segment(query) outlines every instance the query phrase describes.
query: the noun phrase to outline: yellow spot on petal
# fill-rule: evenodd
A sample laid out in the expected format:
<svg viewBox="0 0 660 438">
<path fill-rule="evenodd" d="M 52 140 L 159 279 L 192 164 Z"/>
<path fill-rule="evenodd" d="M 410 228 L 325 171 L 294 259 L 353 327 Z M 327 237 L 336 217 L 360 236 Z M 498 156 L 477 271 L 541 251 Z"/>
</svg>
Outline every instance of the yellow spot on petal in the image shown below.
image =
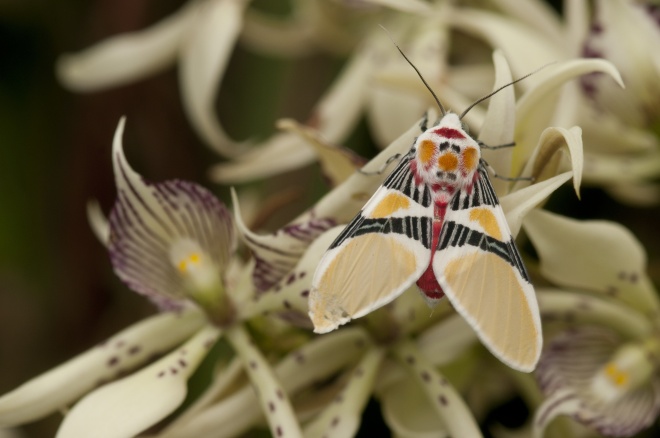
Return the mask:
<svg viewBox="0 0 660 438">
<path fill-rule="evenodd" d="M 185 272 L 187 268 L 187 263 L 185 260 L 181 260 L 178 264 L 177 268 L 178 268 L 181 273 Z"/>
<path fill-rule="evenodd" d="M 423 140 L 419 146 L 418 153 L 419 160 L 425 165 L 428 165 L 431 161 L 436 151 L 436 147 L 433 141 L 429 140 Z"/>
<path fill-rule="evenodd" d="M 199 254 L 197 253 L 192 253 L 191 255 L 190 253 L 189 260 L 190 262 L 196 264 L 200 262 L 201 258 Z"/>
<path fill-rule="evenodd" d="M 626 385 L 629 379 L 628 374 L 624 371 L 618 368 L 616 364 L 610 362 L 605 368 L 605 372 L 606 376 L 610 379 L 613 384 L 620 387 Z"/>
<path fill-rule="evenodd" d="M 447 152 L 443 154 L 438 157 L 438 165 L 439 169 L 443 171 L 447 171 L 451 172 L 456 170 L 458 166 L 458 160 L 456 156 L 452 153 Z"/>
<path fill-rule="evenodd" d="M 491 210 L 487 208 L 475 208 L 470 211 L 469 219 L 478 223 L 486 234 L 498 240 L 502 241 L 502 233 L 498 224 L 497 220 L 495 216 Z"/>
<path fill-rule="evenodd" d="M 397 193 L 389 193 L 381 200 L 371 213 L 370 218 L 381 218 L 390 216 L 398 210 L 409 208 L 410 204 L 409 198 L 404 195 Z"/>
<path fill-rule="evenodd" d="M 477 167 L 479 160 L 479 151 L 474 148 L 470 147 L 463 150 L 462 154 L 463 162 L 463 166 L 466 172 L 470 172 L 474 171 Z"/>
</svg>

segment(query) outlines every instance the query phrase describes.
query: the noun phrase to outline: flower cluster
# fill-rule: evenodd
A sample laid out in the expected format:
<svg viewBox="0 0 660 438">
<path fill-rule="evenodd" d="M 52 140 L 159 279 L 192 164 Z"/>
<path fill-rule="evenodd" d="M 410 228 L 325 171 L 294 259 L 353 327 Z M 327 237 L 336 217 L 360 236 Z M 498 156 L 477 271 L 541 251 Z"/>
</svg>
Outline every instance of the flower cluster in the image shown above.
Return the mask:
<svg viewBox="0 0 660 438">
<path fill-rule="evenodd" d="M 631 436 L 654 424 L 660 412 L 660 299 L 646 272 L 646 254 L 628 230 L 610 221 L 578 221 L 542 209 L 548 197 L 569 182 L 579 198 L 582 183 L 599 186 L 623 202 L 650 205 L 660 200 L 656 179 L 660 173 L 659 115 L 660 31 L 657 6 L 633 0 L 566 1 L 562 18 L 539 0 L 461 2 L 408 0 L 294 1 L 289 17 L 270 17 L 243 0 L 195 0 L 147 30 L 113 38 L 79 53 L 61 56 L 56 69 L 63 85 L 79 92 L 124 84 L 178 63 L 183 106 L 198 136 L 225 160 L 210 169 L 214 182 L 228 185 L 269 178 L 317 161 L 330 189 L 319 199 L 277 231 L 254 230 L 258 212 L 241 190 L 232 190 L 232 211 L 208 189 L 182 179 L 151 183 L 128 164 L 121 141 L 126 119 L 119 120 L 110 158 L 118 196 L 108 217 L 90 203 L 90 224 L 109 253 L 110 266 L 127 287 L 151 300 L 162 312 L 137 323 L 104 342 L 0 397 L 0 427 L 12 427 L 64 411 L 57 437 L 150 437 L 239 436 L 254 428 L 268 428 L 273 437 L 355 436 L 369 400 L 378 400 L 385 423 L 397 437 L 506 435 L 511 432 L 489 415 L 508 399 L 522 399 L 531 413 L 522 431 L 530 435 L 581 436 L 577 423 L 608 436 Z M 393 157 L 407 153 L 419 133 L 420 117 L 436 118 L 432 96 L 378 25 L 385 26 L 446 107 L 461 110 L 495 90 L 489 99 L 477 103 L 462 119 L 484 145 L 516 145 L 482 154 L 498 175 L 525 177 L 491 179 L 513 237 L 522 232 L 529 242 L 523 253 L 535 284 L 544 330 L 544 349 L 537 368 L 531 376 L 500 364 L 480 343 L 476 321 L 462 318 L 445 300 L 433 310 L 412 290 L 335 332 L 314 336 L 307 306 L 314 273 L 328 247 L 384 181 Z M 343 69 L 304 124 L 286 118 L 276 123 L 280 131 L 261 143 L 250 144 L 230 138 L 212 108 L 234 44 L 275 56 L 294 57 L 320 50 L 348 57 Z M 363 117 L 380 152 L 369 160 L 342 146 Z M 204 361 L 214 365 L 201 393 L 188 390 Z M 562 414 L 575 420 L 571 423 L 550 422 Z M 507 84 L 531 72 L 536 72 L 513 86 Z"/>
</svg>

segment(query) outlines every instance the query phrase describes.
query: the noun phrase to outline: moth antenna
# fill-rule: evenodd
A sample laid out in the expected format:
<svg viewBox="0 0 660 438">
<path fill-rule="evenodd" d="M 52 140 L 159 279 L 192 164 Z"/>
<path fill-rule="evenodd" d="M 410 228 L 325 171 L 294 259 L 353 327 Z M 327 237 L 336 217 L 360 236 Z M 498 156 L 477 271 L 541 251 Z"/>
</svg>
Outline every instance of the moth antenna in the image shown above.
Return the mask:
<svg viewBox="0 0 660 438">
<path fill-rule="evenodd" d="M 423 83 L 432 95 L 436 102 L 443 116 L 447 113 L 446 112 L 443 106 L 438 98 L 427 82 L 425 80 L 421 73 L 416 67 L 408 58 L 397 44 L 390 33 L 383 25 L 379 25 L 387 34 L 390 39 L 395 46 L 403 57 L 408 63 L 415 71 Z"/>
<path fill-rule="evenodd" d="M 459 117 L 461 119 L 475 106 L 480 103 L 488 99 L 497 93 L 505 88 L 513 85 L 523 80 L 545 68 L 557 62 L 552 62 L 547 64 L 546 64 L 531 72 L 502 86 L 485 96 L 480 98 L 469 106 L 468 108 L 463 111 Z"/>
</svg>

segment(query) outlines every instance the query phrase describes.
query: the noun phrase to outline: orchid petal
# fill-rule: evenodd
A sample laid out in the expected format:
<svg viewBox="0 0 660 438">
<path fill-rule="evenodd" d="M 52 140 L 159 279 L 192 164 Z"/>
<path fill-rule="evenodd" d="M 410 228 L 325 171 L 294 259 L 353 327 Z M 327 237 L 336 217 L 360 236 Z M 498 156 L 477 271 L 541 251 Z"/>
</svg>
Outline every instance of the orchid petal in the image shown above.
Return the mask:
<svg viewBox="0 0 660 438">
<path fill-rule="evenodd" d="M 97 200 L 88 200 L 86 212 L 89 224 L 96 237 L 103 245 L 107 247 L 109 243 L 109 234 L 110 236 L 109 222 L 107 218 L 104 214 Z"/>
<path fill-rule="evenodd" d="M 449 438 L 450 434 L 446 431 L 446 427 L 438 416 L 435 409 L 430 405 L 426 394 L 411 375 L 392 384 L 385 389 L 380 398 L 384 419 L 395 436 L 405 438 Z"/>
<path fill-rule="evenodd" d="M 339 225 L 325 232 L 311 243 L 294 268 L 277 284 L 271 289 L 270 293 L 263 294 L 253 303 L 247 303 L 242 310 L 244 320 L 255 314 L 274 313 L 295 325 L 311 328 L 311 322 L 308 316 L 308 297 L 313 275 L 322 257 L 344 227 Z"/>
<path fill-rule="evenodd" d="M 501 198 L 500 203 L 504 212 L 511 232 L 513 236 L 517 236 L 524 219 L 527 214 L 533 209 L 540 204 L 558 188 L 571 178 L 573 174 L 572 170 L 515 191 Z"/>
<path fill-rule="evenodd" d="M 321 217 L 308 217 L 290 224 L 271 235 L 259 235 L 249 230 L 242 219 L 240 212 L 240 208 L 235 191 L 231 191 L 235 210 L 236 225 L 246 244 L 251 249 L 256 262 L 253 278 L 257 289 L 262 292 L 269 289 L 280 281 L 296 264 L 301 255 L 305 252 L 310 242 L 335 224 L 333 220 Z"/>
<path fill-rule="evenodd" d="M 453 315 L 423 331 L 416 341 L 417 346 L 421 354 L 431 363 L 436 366 L 444 365 L 453 361 L 470 347 L 476 343 L 478 338 L 475 332 L 463 317 L 454 313 Z M 442 338 L 442 342 L 437 341 Z"/>
<path fill-rule="evenodd" d="M 194 19 L 199 3 L 194 2 L 182 7 L 179 11 L 150 27 L 141 31 L 116 36 L 105 40 L 76 54 L 61 55 L 57 62 L 56 71 L 59 81 L 72 90 L 85 92 L 94 91 L 125 84 L 150 75 L 164 69 L 175 62 L 182 42 Z"/>
<path fill-rule="evenodd" d="M 495 0 L 494 3 L 507 15 L 515 18 L 529 25 L 533 26 L 535 30 L 544 33 L 549 40 L 558 42 L 562 40 L 563 31 L 563 27 L 558 15 L 548 3 L 538 0 L 522 2 L 515 0 Z"/>
<path fill-rule="evenodd" d="M 325 178 L 333 188 L 344 181 L 367 162 L 349 149 L 338 146 L 325 141 L 318 131 L 289 119 L 284 119 L 277 122 L 278 128 L 295 134 L 304 139 L 307 145 L 312 147 L 319 160 L 321 168 Z"/>
<path fill-rule="evenodd" d="M 260 178 L 265 178 L 305 166 L 312 162 L 316 156 L 313 149 L 309 148 L 301 138 L 291 133 L 277 133 L 262 144 L 253 146 L 248 152 L 227 162 L 216 164 L 211 168 L 209 173 L 212 180 L 222 184 L 234 184 L 247 182 Z"/>
<path fill-rule="evenodd" d="M 561 286 L 574 287 L 611 295 L 631 305 L 645 314 L 654 314 L 660 306 L 650 281 L 644 272 L 646 264 L 646 255 L 642 246 L 628 230 L 616 223 L 604 221 L 579 221 L 559 216 L 546 211 L 537 210 L 529 212 L 523 224 L 528 235 L 539 255 L 541 273 L 551 281 Z M 567 256 L 567 249 L 575 256 Z"/>
<path fill-rule="evenodd" d="M 228 136 L 219 122 L 214 111 L 215 99 L 233 48 L 241 28 L 243 11 L 247 0 L 209 0 L 201 5 L 196 12 L 195 26 L 190 31 L 181 50 L 180 73 L 180 83 L 184 107 L 192 124 L 205 141 L 218 153 L 225 156 L 236 156 L 243 149 Z"/>
<path fill-rule="evenodd" d="M 514 154 L 514 169 L 520 168 L 525 158 L 529 156 L 532 145 L 543 129 L 550 124 L 553 112 L 547 109 L 555 107 L 556 95 L 561 85 L 570 80 L 585 74 L 598 72 L 608 74 L 623 88 L 623 83 L 619 73 L 615 66 L 607 61 L 599 59 L 578 59 L 558 63 L 548 66 L 531 78 L 537 77 L 535 84 L 518 100 L 516 110 L 517 120 L 515 136 L 516 142 L 522 146 Z"/>
<path fill-rule="evenodd" d="M 582 293 L 555 289 L 544 288 L 536 290 L 543 322 L 562 321 L 572 324 L 598 324 L 614 330 L 631 339 L 641 339 L 649 334 L 653 328 L 651 322 L 635 311 L 613 300 L 602 297 L 596 297 Z"/>
<path fill-rule="evenodd" d="M 180 343 L 197 330 L 204 322 L 204 317 L 197 311 L 189 310 L 177 315 L 170 313 L 153 316 L 126 329 L 94 348 L 25 383 L 16 389 L 0 397 L 0 427 L 15 425 L 39 419 L 68 405 L 103 382 L 114 378 L 149 360 L 156 354 L 166 351 Z"/>
<path fill-rule="evenodd" d="M 619 181 L 628 182 L 635 182 L 656 177 L 660 175 L 660 152 L 656 151 L 652 151 L 645 153 L 641 153 L 633 155 L 609 155 L 594 153 L 590 153 L 586 154 L 584 163 L 585 179 L 592 183 L 618 183 Z"/>
<path fill-rule="evenodd" d="M 66 415 L 57 435 L 58 438 L 92 436 L 101 438 L 133 436 L 146 429 L 164 418 L 183 402 L 187 391 L 186 382 L 206 355 L 209 349 L 217 339 L 220 333 L 217 328 L 207 326 L 176 350 L 141 370 L 127 377 L 104 386 L 86 396 Z"/>
<path fill-rule="evenodd" d="M 348 382 L 330 405 L 305 428 L 305 437 L 335 437 L 340 438 L 354 436 L 359 428 L 362 412 L 370 396 L 379 367 L 384 355 L 384 351 L 376 347 L 368 350 L 352 372 Z"/>
<path fill-rule="evenodd" d="M 222 274 L 235 247 L 235 239 L 231 215 L 224 205 L 207 190 L 195 184 L 184 181 L 174 180 L 153 184 L 146 182 L 129 165 L 124 156 L 121 139 L 126 119 L 121 119 L 116 131 L 113 143 L 113 158 L 118 197 L 110 217 L 110 256 L 116 273 L 130 288 L 147 296 L 162 307 L 180 307 L 184 299 L 191 297 L 203 304 L 208 290 L 214 295 L 223 295 L 210 289 L 222 288 Z"/>
<path fill-rule="evenodd" d="M 238 325 L 228 329 L 227 336 L 236 353 L 241 359 L 254 388 L 258 395 L 262 410 L 265 413 L 273 436 L 302 437 L 302 433 L 288 396 L 283 390 L 270 365 L 255 346 L 242 326 Z"/>
<path fill-rule="evenodd" d="M 583 145 L 581 137 L 582 130 L 578 127 L 568 129 L 551 127 L 544 130 L 539 139 L 537 147 L 534 150 L 523 172 L 524 175 L 529 175 L 537 181 L 542 181 L 556 175 L 557 171 L 567 166 L 562 166 L 561 158 L 563 154 L 557 153 L 564 148 L 568 150 L 570 161 L 570 169 L 573 174 L 573 187 L 579 198 L 579 190 L 582 179 L 583 166 L 584 162 Z M 520 182 L 516 186 L 520 186 L 524 183 Z"/>
<path fill-rule="evenodd" d="M 414 377 L 427 396 L 427 400 L 435 410 L 451 436 L 462 437 L 477 437 L 482 436 L 478 426 L 469 409 L 459 394 L 444 377 L 431 364 L 420 352 L 416 346 L 409 342 L 403 341 L 395 347 L 393 352 L 402 363 Z"/>
<path fill-rule="evenodd" d="M 241 43 L 256 52 L 260 52 L 268 55 L 289 56 L 303 56 L 315 48 L 314 33 L 314 25 L 319 13 L 317 2 L 297 2 L 293 17 L 283 19 L 266 14 L 254 9 L 247 9 L 245 16 L 244 25 L 240 37 Z"/>
<path fill-rule="evenodd" d="M 275 374 L 283 386 L 283 392 L 294 394 L 310 384 L 326 379 L 356 360 L 362 355 L 369 343 L 369 338 L 363 330 L 358 328 L 347 328 L 318 337 L 286 356 L 275 368 Z M 243 432 L 262 417 L 262 413 L 253 407 L 257 403 L 255 391 L 251 387 L 246 387 L 201 412 L 188 422 L 164 433 L 160 438 L 183 438 L 195 436 L 233 437 Z"/>
<path fill-rule="evenodd" d="M 365 3 L 387 7 L 398 11 L 419 14 L 427 14 L 431 12 L 431 6 L 427 2 L 419 0 L 364 0 Z"/>
<path fill-rule="evenodd" d="M 366 98 L 365 84 L 371 72 L 371 54 L 359 51 L 352 59 L 328 92 L 321 98 L 313 112 L 308 123 L 313 128 L 317 129 L 320 136 L 330 143 L 342 143 L 357 122 Z M 218 183 L 239 183 L 270 176 L 302 167 L 312 162 L 317 155 L 298 135 L 286 132 L 276 134 L 262 144 L 254 146 L 251 150 L 229 162 L 217 164 L 211 169 L 211 178 Z"/>
<path fill-rule="evenodd" d="M 660 187 L 654 182 L 632 182 L 618 181 L 617 183 L 607 186 L 604 188 L 609 195 L 621 203 L 638 207 L 654 207 L 660 203 Z"/>
<path fill-rule="evenodd" d="M 453 8 L 451 13 L 446 20 L 449 25 L 467 33 L 483 39 L 492 47 L 502 50 L 515 76 L 519 77 L 532 71 L 549 62 L 564 58 L 560 45 L 552 43 L 535 29 L 525 23 L 494 13 L 465 8 Z M 528 89 L 539 80 L 536 74 L 520 84 L 523 89 Z"/>
<path fill-rule="evenodd" d="M 488 146 L 495 146 L 507 144 L 513 141 L 515 118 L 515 97 L 513 87 L 507 87 L 497 93 L 489 99 L 487 115 L 479 135 L 479 140 Z M 509 175 L 512 151 L 510 149 L 494 150 L 482 149 L 482 157 L 501 175 Z M 492 89 L 496 90 L 512 81 L 511 71 L 503 54 L 499 49 L 493 53 L 493 62 L 495 66 L 495 82 Z M 505 193 L 505 189 L 508 185 L 506 181 L 493 179 L 492 183 L 497 193 Z"/>
<path fill-rule="evenodd" d="M 618 346 L 620 341 L 616 335 L 606 329 L 582 328 L 578 330 L 563 333 L 550 342 L 537 368 L 537 375 L 541 388 L 550 395 L 537 410 L 534 421 L 534 436 L 539 437 L 550 422 L 559 415 L 568 415 L 608 436 L 631 436 L 654 423 L 660 410 L 660 384 L 657 382 L 632 390 L 621 398 L 610 402 L 604 402 L 596 397 L 591 386 L 594 376 L 611 358 Z"/>
</svg>

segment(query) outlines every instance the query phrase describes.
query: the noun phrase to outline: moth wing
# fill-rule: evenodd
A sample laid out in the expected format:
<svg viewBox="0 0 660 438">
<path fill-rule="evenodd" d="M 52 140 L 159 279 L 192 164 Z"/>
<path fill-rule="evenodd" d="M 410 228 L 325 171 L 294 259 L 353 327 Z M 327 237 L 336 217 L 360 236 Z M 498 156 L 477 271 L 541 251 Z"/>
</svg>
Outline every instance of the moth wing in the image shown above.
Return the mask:
<svg viewBox="0 0 660 438">
<path fill-rule="evenodd" d="M 529 373 L 534 369 L 541 353 L 542 343 L 542 331 L 538 305 L 535 292 L 519 254 L 504 215 L 485 170 L 482 167 L 472 194 L 456 194 L 461 197 L 447 210 L 436 254 L 433 261 L 433 271 L 444 292 L 454 307 L 473 327 L 484 345 L 497 357 L 512 368 Z"/>
<path fill-rule="evenodd" d="M 362 316 L 392 301 L 416 281 L 430 263 L 433 211 L 430 192 L 424 185 L 417 186 L 410 167 L 410 153 L 398 165 L 359 213 L 336 239 L 322 258 L 313 279 L 309 300 L 310 315 L 317 333 L 326 333 L 351 320 Z"/>
</svg>

